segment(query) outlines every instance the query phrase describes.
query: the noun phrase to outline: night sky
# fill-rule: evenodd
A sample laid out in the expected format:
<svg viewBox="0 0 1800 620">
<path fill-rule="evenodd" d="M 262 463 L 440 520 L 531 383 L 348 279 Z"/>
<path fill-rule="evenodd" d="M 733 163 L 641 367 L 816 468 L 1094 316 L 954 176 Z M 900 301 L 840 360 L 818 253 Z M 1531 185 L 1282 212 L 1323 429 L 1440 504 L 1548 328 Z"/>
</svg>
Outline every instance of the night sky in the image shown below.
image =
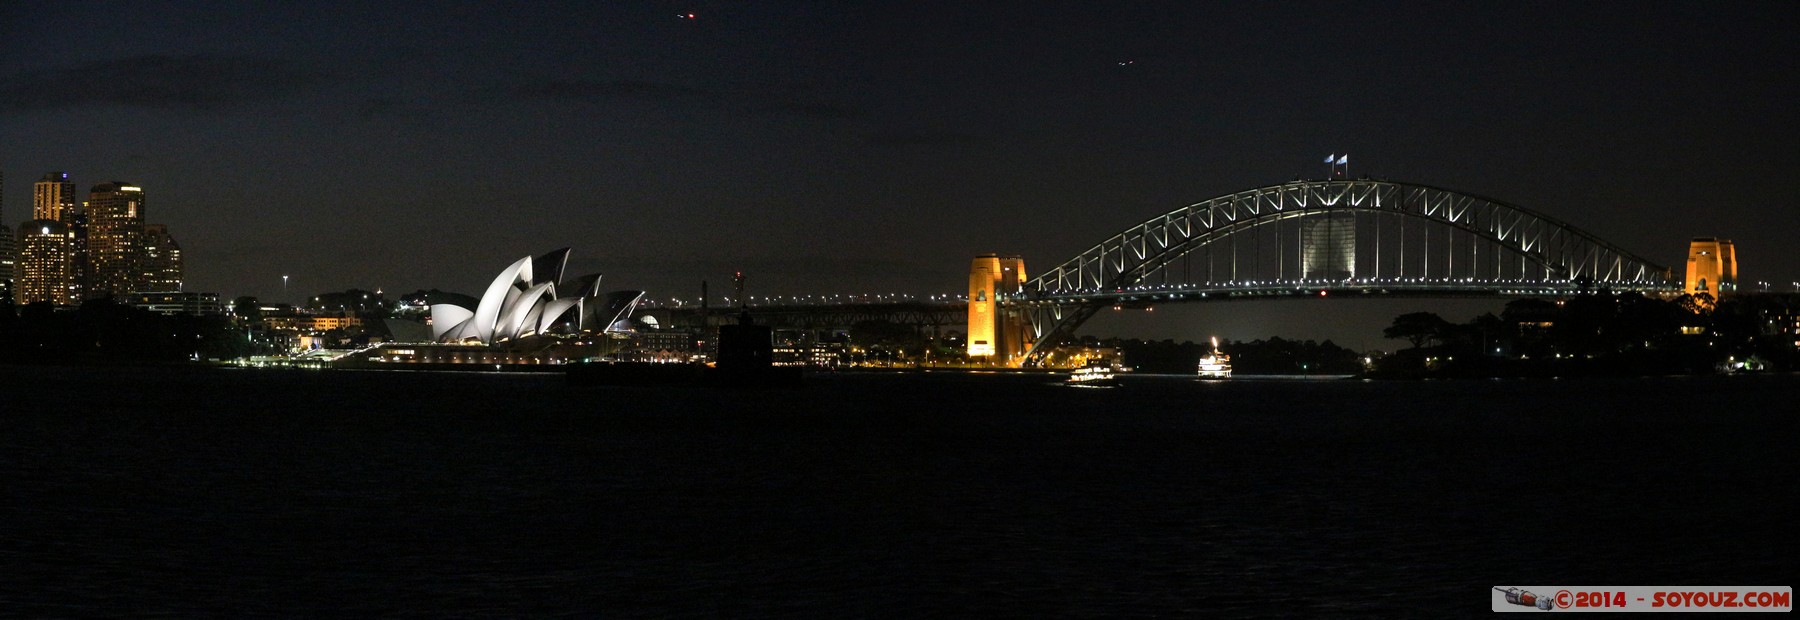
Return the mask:
<svg viewBox="0 0 1800 620">
<path fill-rule="evenodd" d="M 6 175 L 3 218 L 10 227 L 30 217 L 30 184 L 48 170 L 68 170 L 83 195 L 94 183 L 124 179 L 146 188 L 150 222 L 168 224 L 186 253 L 188 289 L 282 300 L 281 275 L 292 275 L 287 301 L 348 287 L 477 291 L 513 258 L 571 245 L 571 272 L 605 272 L 609 286 L 694 298 L 702 278 L 722 292 L 733 269 L 749 272 L 752 294 L 962 292 L 971 255 L 1017 252 L 1036 273 L 1122 229 L 1182 205 L 1250 187 L 1324 175 L 1323 155 L 1349 152 L 1352 172 L 1479 193 L 1548 213 L 1679 270 L 1691 236 L 1734 238 L 1744 280 L 1790 290 L 1800 274 L 1792 237 L 1800 227 L 1796 2 L 1582 3 L 819 3 L 658 1 L 549 3 L 0 3 L 0 168 Z M 1329 302 L 1274 302 L 1266 313 L 1244 303 L 1164 313 L 1142 334 L 1180 338 L 1292 335 L 1379 344 L 1364 324 L 1297 321 Z M 1441 303 L 1417 300 L 1331 313 L 1391 317 L 1393 308 Z M 1443 302 L 1447 319 L 1466 320 L 1469 302 Z M 1109 318 L 1089 330 L 1131 331 Z"/>
</svg>

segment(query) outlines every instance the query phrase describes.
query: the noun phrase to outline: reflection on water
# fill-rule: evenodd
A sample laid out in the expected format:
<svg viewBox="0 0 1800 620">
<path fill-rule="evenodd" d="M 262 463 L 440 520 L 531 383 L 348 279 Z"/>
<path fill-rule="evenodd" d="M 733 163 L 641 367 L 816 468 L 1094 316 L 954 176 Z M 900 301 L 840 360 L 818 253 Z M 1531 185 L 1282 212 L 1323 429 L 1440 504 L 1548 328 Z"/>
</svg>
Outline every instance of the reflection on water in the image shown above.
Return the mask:
<svg viewBox="0 0 1800 620">
<path fill-rule="evenodd" d="M 1198 381 L 1190 377 L 1123 376 L 1115 389 L 1067 389 L 1040 376 L 930 374 L 821 376 L 797 390 L 733 391 L 687 388 L 575 388 L 539 375 L 5 368 L 0 383 L 9 401 L 0 416 L 0 575 L 0 607 L 24 616 L 213 614 L 247 611 L 296 615 L 1028 615 L 1357 614 L 1385 616 L 1488 608 L 1487 588 L 1497 583 L 1762 584 L 1793 574 L 1791 526 L 1769 503 L 1793 496 L 1794 377 L 1482 382 Z"/>
</svg>

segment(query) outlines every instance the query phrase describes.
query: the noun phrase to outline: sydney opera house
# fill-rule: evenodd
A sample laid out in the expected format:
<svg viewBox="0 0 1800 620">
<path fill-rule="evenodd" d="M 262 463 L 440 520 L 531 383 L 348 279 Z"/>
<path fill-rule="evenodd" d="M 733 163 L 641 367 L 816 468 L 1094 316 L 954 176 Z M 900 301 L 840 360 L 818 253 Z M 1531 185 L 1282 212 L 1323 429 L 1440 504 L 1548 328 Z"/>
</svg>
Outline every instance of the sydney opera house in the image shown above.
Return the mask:
<svg viewBox="0 0 1800 620">
<path fill-rule="evenodd" d="M 600 274 L 592 274 L 559 285 L 570 250 L 563 248 L 535 258 L 521 258 L 499 274 L 474 304 L 438 302 L 430 306 L 432 336 L 437 342 L 495 344 L 521 341 L 536 336 L 578 336 L 594 334 L 631 333 L 629 315 L 643 295 L 643 291 L 618 291 L 602 294 L 599 289 Z M 559 297 L 559 290 L 569 294 Z"/>
<path fill-rule="evenodd" d="M 566 247 L 538 257 L 523 257 L 506 268 L 489 284 L 479 299 L 454 294 L 430 300 L 430 343 L 387 343 L 344 360 L 348 365 L 463 364 L 524 365 L 560 364 L 598 357 L 615 351 L 635 330 L 630 316 L 644 293 L 636 290 L 601 292 L 599 273 L 563 281 L 562 276 L 570 250 Z"/>
</svg>

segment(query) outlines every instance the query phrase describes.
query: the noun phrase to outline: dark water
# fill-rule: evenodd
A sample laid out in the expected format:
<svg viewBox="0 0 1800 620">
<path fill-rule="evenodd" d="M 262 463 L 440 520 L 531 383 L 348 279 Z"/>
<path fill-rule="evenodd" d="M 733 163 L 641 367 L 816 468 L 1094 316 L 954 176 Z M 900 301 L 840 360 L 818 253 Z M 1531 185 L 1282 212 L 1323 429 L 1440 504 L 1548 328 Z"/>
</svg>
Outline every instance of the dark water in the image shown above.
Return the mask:
<svg viewBox="0 0 1800 620">
<path fill-rule="evenodd" d="M 1118 389 L 1070 389 L 1027 376 L 826 376 L 794 391 L 565 387 L 557 377 L 474 374 L 0 368 L 0 615 L 33 616 L 920 616 L 1455 615 L 1488 612 L 1490 586 L 1522 582 L 1609 585 L 1789 585 L 1796 571 L 1792 515 L 1777 508 L 1796 497 L 1795 416 L 1800 377 L 1398 383 L 1198 381 L 1138 376 Z"/>
</svg>

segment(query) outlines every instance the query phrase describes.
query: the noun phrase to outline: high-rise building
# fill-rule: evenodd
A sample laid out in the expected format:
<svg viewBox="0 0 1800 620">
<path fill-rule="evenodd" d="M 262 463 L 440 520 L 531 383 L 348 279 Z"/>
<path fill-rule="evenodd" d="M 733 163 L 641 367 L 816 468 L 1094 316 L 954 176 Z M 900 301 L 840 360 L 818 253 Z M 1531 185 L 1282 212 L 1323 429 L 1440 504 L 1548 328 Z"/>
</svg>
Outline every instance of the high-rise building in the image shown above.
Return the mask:
<svg viewBox="0 0 1800 620">
<path fill-rule="evenodd" d="M 14 288 L 15 282 L 14 266 L 16 254 L 10 229 L 4 225 L 4 178 L 3 171 L 0 171 L 0 306 L 9 310 L 15 296 Z"/>
<path fill-rule="evenodd" d="M 86 291 L 89 287 L 88 281 L 90 272 L 87 246 L 88 220 L 86 210 L 78 207 L 69 214 L 67 222 L 72 243 L 70 271 L 72 275 L 74 300 L 87 299 Z"/>
<path fill-rule="evenodd" d="M 70 246 L 63 252 L 69 262 L 69 284 L 72 288 L 73 299 L 80 300 L 80 285 L 85 273 L 85 225 L 78 225 L 78 219 L 83 220 L 76 197 L 76 187 L 65 171 L 46 172 L 34 185 L 32 217 L 36 220 L 49 220 L 63 223 L 69 232 Z M 21 236 L 25 233 L 25 229 L 21 228 Z M 68 303 L 63 300 L 55 303 Z"/>
<path fill-rule="evenodd" d="M 1006 298 L 1020 293 L 1026 280 L 1022 257 L 987 254 L 974 258 L 971 265 L 967 318 L 967 350 L 969 356 L 987 358 L 994 363 L 1009 365 L 1016 364 L 1031 345 L 1029 328 L 1022 311 L 1016 307 L 1003 306 L 1000 302 Z"/>
<path fill-rule="evenodd" d="M 57 305 L 71 305 L 77 302 L 72 269 L 72 235 L 63 223 L 52 220 L 31 220 L 22 224 L 18 235 L 16 299 L 20 305 L 42 302 L 47 302 Z"/>
<path fill-rule="evenodd" d="M 1684 289 L 1689 296 L 1705 292 L 1715 300 L 1736 291 L 1737 269 L 1734 246 L 1731 240 L 1709 237 L 1704 237 L 1691 240 Z"/>
<path fill-rule="evenodd" d="M 0 223 L 0 311 L 10 308 L 16 297 L 16 256 L 15 239 L 10 228 Z"/>
<path fill-rule="evenodd" d="M 34 184 L 33 219 L 58 221 L 67 224 L 71 222 L 76 210 L 75 184 L 69 178 L 67 172 L 49 172 L 40 180 Z"/>
<path fill-rule="evenodd" d="M 143 274 L 145 197 L 141 188 L 130 183 L 114 181 L 93 186 L 84 209 L 87 232 L 86 240 L 87 272 L 83 296 L 87 298 L 122 297 L 127 293 L 141 289 L 144 284 Z"/>
<path fill-rule="evenodd" d="M 181 249 L 169 233 L 166 225 L 158 224 L 145 225 L 142 285 L 136 290 L 140 292 L 174 292 L 182 290 L 183 280 L 183 271 Z"/>
</svg>

